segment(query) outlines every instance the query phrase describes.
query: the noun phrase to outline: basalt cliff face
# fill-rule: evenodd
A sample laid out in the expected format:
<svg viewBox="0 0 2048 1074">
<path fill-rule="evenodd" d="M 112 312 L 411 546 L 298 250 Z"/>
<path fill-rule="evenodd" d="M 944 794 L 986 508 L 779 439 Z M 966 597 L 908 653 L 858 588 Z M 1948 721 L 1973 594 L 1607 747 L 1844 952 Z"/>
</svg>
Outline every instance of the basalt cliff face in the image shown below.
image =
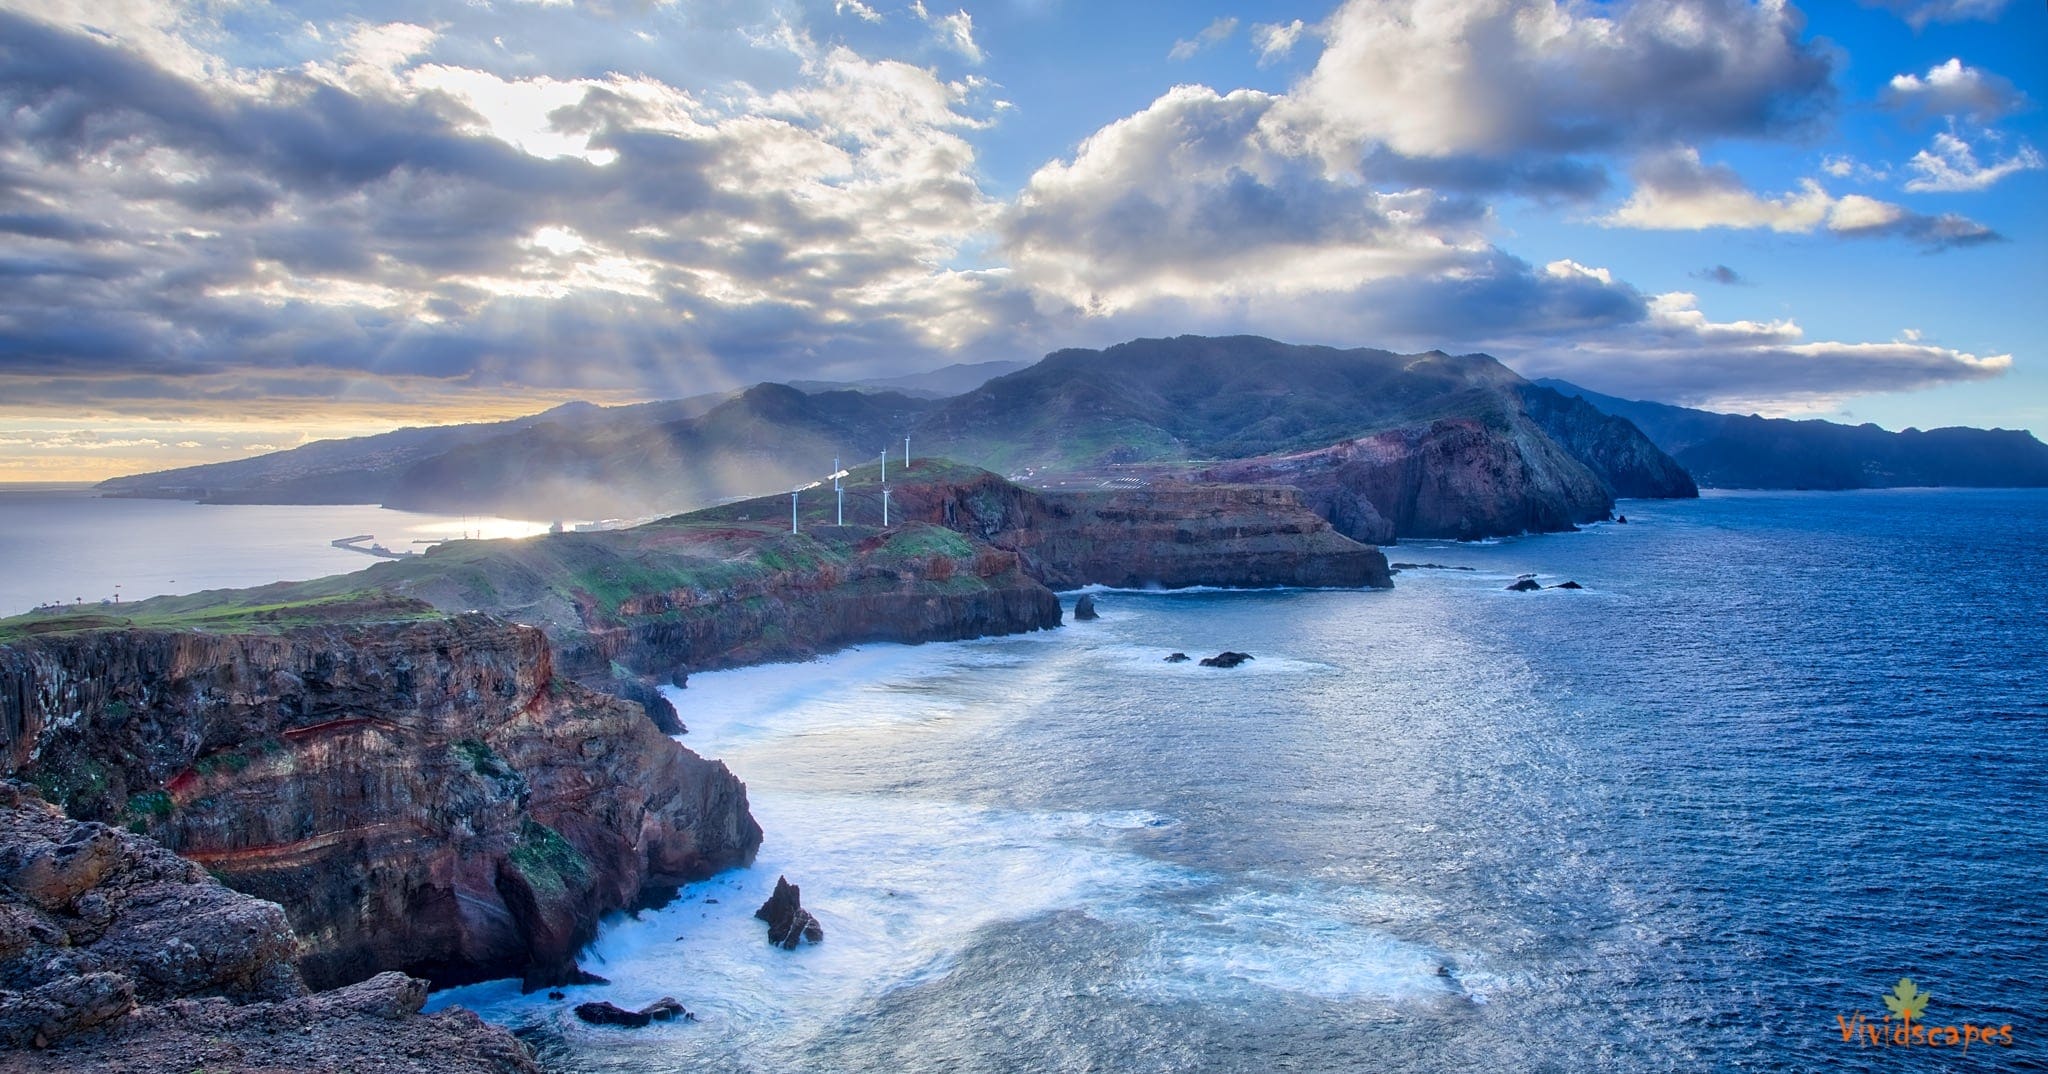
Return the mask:
<svg viewBox="0 0 2048 1074">
<path fill-rule="evenodd" d="M 1204 480 L 1292 484 L 1331 518 L 1347 522 L 1346 535 L 1371 543 L 1392 543 L 1398 536 L 1424 538 L 1475 538 L 1512 533 L 1556 531 L 1607 517 L 1615 500 L 1605 484 L 1550 440 L 1491 427 L 1482 422 L 1460 417 L 1382 433 L 1292 455 L 1253 458 L 1212 466 L 1197 475 Z"/>
<path fill-rule="evenodd" d="M 34 637 L 0 647 L 0 740 L 6 772 L 35 782 L 74 816 L 119 823 L 152 836 L 239 890 L 283 905 L 299 937 L 298 967 L 314 986 L 329 987 L 395 968 L 445 983 L 519 974 L 535 985 L 563 979 L 603 913 L 638 903 L 661 888 L 749 859 L 762 834 L 747 812 L 744 786 L 720 763 L 701 759 L 657 731 L 640 708 L 557 676 L 550 647 L 540 630 L 474 615 L 236 635 L 131 628 Z"/>
<path fill-rule="evenodd" d="M 580 601 L 577 622 L 563 625 L 554 635 L 565 668 L 597 677 L 613 666 L 663 678 L 673 673 L 803 658 L 861 643 L 946 641 L 1055 628 L 1062 622 L 1059 599 L 1024 571 L 1014 553 L 968 542 L 937 528 L 912 525 L 882 532 L 820 527 L 821 543 L 790 542 L 789 566 L 710 587 L 695 579 L 632 594 L 610 606 Z"/>
<path fill-rule="evenodd" d="M 0 1073 L 94 1071 L 116 1074 L 196 1070 L 414 1072 L 538 1074 L 524 1047 L 509 1034 L 459 1010 L 421 1016 L 426 983 L 392 972 L 335 992 L 309 995 L 292 962 L 296 944 L 281 907 L 224 888 L 193 863 L 148 840 L 98 823 L 72 820 L 19 784 L 0 782 Z"/>
<path fill-rule="evenodd" d="M 1339 533 L 1291 487 L 1207 485 L 1160 480 L 1138 488 L 1049 494 L 1025 489 L 990 474 L 949 481 L 919 481 L 914 470 L 895 494 L 907 516 L 947 527 L 1018 555 L 1028 573 L 1056 590 L 1093 584 L 1132 588 L 1206 585 L 1250 588 L 1280 586 L 1391 587 L 1391 578 L 1384 555 Z"/>
</svg>

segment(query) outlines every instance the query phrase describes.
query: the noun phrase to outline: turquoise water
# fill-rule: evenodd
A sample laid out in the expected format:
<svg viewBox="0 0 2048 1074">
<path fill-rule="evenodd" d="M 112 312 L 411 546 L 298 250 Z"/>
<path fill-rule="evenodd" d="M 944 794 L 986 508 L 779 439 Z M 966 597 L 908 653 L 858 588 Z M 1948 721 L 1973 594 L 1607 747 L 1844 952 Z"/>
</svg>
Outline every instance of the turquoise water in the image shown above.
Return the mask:
<svg viewBox="0 0 2048 1074">
<path fill-rule="evenodd" d="M 2039 1069 L 2048 1053 L 2048 916 L 2039 909 L 2048 862 L 2048 641 L 2039 586 L 2048 573 L 2048 497 L 2036 491 L 1711 495 L 1697 502 L 1624 503 L 1632 524 L 1479 545 L 1409 543 L 1391 558 L 1474 568 L 1403 572 L 1393 592 L 1101 593 L 1102 620 L 1037 635 L 922 647 L 872 647 L 810 663 L 701 675 L 675 697 L 697 750 L 726 759 L 748 784 L 768 837 L 758 864 L 689 888 L 675 904 L 608 927 L 587 963 L 614 983 L 571 990 L 567 1004 L 494 983 L 441 994 L 525 1031 L 563 1069 L 595 1071 L 1581 1071 Z M 1943 1053 L 1845 1044 L 1837 1017 L 1883 1018 L 1882 994 L 1904 975 L 1932 994 L 1924 1024 L 2011 1024 L 2015 1046 Z M 770 950 L 750 913 L 785 872 L 827 927 L 825 944 L 792 953 Z M 700 1020 L 632 1032 L 581 1026 L 566 1007 L 597 997 L 634 1006 L 673 994 Z M 1258 659 L 1230 672 L 1160 660 L 1228 648 Z M 1522 572 L 1585 591 L 1505 592 Z"/>
</svg>

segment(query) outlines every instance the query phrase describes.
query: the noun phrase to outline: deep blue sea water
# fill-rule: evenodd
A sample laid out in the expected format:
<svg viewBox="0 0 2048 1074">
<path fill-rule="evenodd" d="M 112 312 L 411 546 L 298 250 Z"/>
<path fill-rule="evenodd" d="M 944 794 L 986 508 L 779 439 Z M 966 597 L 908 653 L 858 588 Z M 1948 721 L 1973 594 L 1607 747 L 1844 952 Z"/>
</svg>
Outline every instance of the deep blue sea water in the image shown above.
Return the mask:
<svg viewBox="0 0 2048 1074">
<path fill-rule="evenodd" d="M 1910 491 L 1712 494 L 1697 502 L 1625 502 L 1632 523 L 1487 544 L 1407 543 L 1390 558 L 1474 568 L 1402 572 L 1393 592 L 1100 593 L 1102 619 L 1043 634 L 923 647 L 875 646 L 813 662 L 702 675 L 675 696 L 695 746 L 745 777 L 769 838 L 756 865 L 688 888 L 675 904 L 608 927 L 588 963 L 614 983 L 572 990 L 567 1004 L 492 983 L 441 995 L 533 1033 L 553 1063 L 578 1071 L 1870 1071 L 2042 1069 L 2048 1059 L 2048 734 L 2048 493 Z M 2015 1046 L 1931 1051 L 1844 1043 L 1837 1016 L 1883 1018 L 1882 996 L 1904 975 L 1932 996 L 1922 1024 L 2011 1024 Z M 786 872 L 827 927 L 826 943 L 792 953 L 769 949 L 751 911 Z M 664 994 L 680 998 L 701 1020 L 633 1032 L 581 1026 L 566 1007 L 597 997 L 636 1007 Z M 1170 650 L 1202 656 L 1228 647 L 1257 657 L 1231 672 L 1161 662 Z M 1526 572 L 1585 591 L 1506 592 Z"/>
<path fill-rule="evenodd" d="M 701 675 L 674 696 L 692 730 L 683 740 L 745 777 L 769 838 L 756 865 L 692 886 L 671 906 L 610 925 L 586 962 L 615 983 L 574 989 L 567 1004 L 495 983 L 440 994 L 528 1031 L 559 1068 L 580 1071 L 1876 1071 L 2048 1069 L 2048 622 L 2048 492 L 1906 490 L 1831 494 L 1712 494 L 1697 502 L 1625 502 L 1632 523 L 1486 544 L 1407 543 L 1390 558 L 1474 568 L 1405 571 L 1392 592 L 1099 593 L 1102 621 L 1021 637 L 919 647 L 873 646 L 812 662 Z M 0 489 L 0 596 L 129 593 L 309 576 L 369 563 L 324 542 L 357 531 L 397 545 L 482 524 L 359 508 L 216 508 L 43 489 Z M 1845 1044 L 1837 1017 L 1883 1018 L 1882 996 L 1903 975 L 1932 995 L 1923 1024 L 2011 1024 L 2015 1047 L 1933 1051 Z M 792 953 L 770 950 L 751 912 L 786 872 L 828 928 L 826 944 Z M 568 1003 L 601 998 L 636 1007 L 666 993 L 699 1013 L 698 1023 L 630 1031 L 588 1028 L 566 1014 Z M 1231 648 L 1258 658 L 1230 672 L 1161 662 L 1163 654 Z M 1510 594 L 1505 584 L 1527 572 L 1588 589 Z"/>
</svg>

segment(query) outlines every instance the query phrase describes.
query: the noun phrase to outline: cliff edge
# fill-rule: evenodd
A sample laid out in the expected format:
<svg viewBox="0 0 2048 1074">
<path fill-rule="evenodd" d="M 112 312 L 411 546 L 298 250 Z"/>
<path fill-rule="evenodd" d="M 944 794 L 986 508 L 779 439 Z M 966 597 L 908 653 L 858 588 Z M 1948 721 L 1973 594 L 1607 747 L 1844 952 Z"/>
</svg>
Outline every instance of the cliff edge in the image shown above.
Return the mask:
<svg viewBox="0 0 2048 1074">
<path fill-rule="evenodd" d="M 309 995 L 291 961 L 296 941 L 279 906 L 229 891 L 200 868 L 145 839 L 96 823 L 71 820 L 18 784 L 0 782 L 0 1074 L 99 1072 L 346 1070 L 374 1074 L 539 1074 L 524 1046 L 506 1032 L 460 1009 L 422 1016 L 425 982 L 392 972 L 340 991 Z"/>
</svg>

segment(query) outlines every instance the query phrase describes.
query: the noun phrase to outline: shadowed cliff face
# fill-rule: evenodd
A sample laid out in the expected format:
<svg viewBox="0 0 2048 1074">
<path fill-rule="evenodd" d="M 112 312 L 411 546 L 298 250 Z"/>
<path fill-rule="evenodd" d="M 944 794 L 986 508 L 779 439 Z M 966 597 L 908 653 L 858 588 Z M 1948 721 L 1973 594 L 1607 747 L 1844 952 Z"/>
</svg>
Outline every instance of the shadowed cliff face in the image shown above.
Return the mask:
<svg viewBox="0 0 2048 1074">
<path fill-rule="evenodd" d="M 368 1072 L 423 1069 L 407 1057 L 431 1054 L 435 1071 L 534 1074 L 537 1069 L 514 1037 L 462 1010 L 421 1017 L 426 984 L 392 972 L 341 991 L 309 995 L 292 963 L 296 943 L 280 907 L 226 889 L 199 867 L 150 841 L 100 824 L 71 820 L 16 784 L 0 782 L 0 1072 L 344 1069 Z"/>
<path fill-rule="evenodd" d="M 657 889 L 748 859 L 761 838 L 737 778 L 659 734 L 639 708 L 557 677 L 542 633 L 478 614 L 451 619 L 229 635 L 133 630 L 38 638 L 0 648 L 0 719 L 7 770 L 38 783 L 76 816 L 125 823 L 201 864 L 235 888 L 283 904 L 301 938 L 300 965 L 308 981 L 323 988 L 395 967 L 446 983 L 520 973 L 535 985 L 561 979 L 603 913 L 635 904 Z"/>
</svg>

